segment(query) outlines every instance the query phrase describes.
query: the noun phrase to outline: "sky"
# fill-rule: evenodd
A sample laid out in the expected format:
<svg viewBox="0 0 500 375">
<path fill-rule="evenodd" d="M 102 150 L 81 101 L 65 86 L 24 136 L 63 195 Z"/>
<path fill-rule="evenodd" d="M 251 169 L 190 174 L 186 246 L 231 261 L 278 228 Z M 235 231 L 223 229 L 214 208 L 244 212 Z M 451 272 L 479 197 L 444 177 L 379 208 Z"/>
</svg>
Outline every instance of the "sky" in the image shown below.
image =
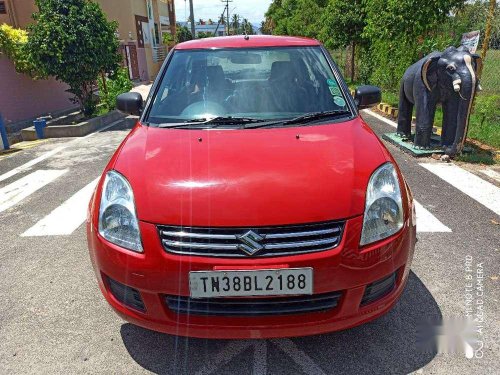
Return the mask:
<svg viewBox="0 0 500 375">
<path fill-rule="evenodd" d="M 233 0 L 233 2 L 229 4 L 230 16 L 235 13 L 239 14 L 242 18 L 246 18 L 253 23 L 259 23 L 264 19 L 264 15 L 268 8 L 272 0 Z M 194 10 L 194 16 L 195 20 L 202 19 L 206 20 L 210 18 L 216 22 L 224 9 L 225 3 L 222 3 L 221 0 L 193 0 Z M 176 16 L 178 22 L 186 21 L 186 20 L 189 15 L 189 0 L 175 0 Z"/>
</svg>

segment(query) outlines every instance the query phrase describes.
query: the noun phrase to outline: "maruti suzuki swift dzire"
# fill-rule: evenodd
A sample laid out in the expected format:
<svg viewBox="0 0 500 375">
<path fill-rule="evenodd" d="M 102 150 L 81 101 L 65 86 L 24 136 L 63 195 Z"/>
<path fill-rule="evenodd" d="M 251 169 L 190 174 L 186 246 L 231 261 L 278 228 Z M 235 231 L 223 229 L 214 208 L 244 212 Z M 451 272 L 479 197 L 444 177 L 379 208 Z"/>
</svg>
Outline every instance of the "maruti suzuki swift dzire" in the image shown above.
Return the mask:
<svg viewBox="0 0 500 375">
<path fill-rule="evenodd" d="M 402 293 L 409 274 L 416 238 L 416 225 L 412 195 L 394 159 L 359 115 L 359 110 L 380 102 L 380 90 L 373 86 L 360 86 L 352 97 L 336 65 L 319 41 L 301 38 L 265 36 L 237 36 L 190 41 L 179 44 L 169 53 L 145 103 L 139 93 L 123 93 L 117 100 L 117 108 L 140 118 L 107 165 L 90 203 L 87 226 L 88 246 L 99 285 L 106 300 L 123 319 L 146 328 L 176 335 L 206 338 L 265 338 L 311 335 L 349 328 L 374 319 L 389 311 Z"/>
</svg>

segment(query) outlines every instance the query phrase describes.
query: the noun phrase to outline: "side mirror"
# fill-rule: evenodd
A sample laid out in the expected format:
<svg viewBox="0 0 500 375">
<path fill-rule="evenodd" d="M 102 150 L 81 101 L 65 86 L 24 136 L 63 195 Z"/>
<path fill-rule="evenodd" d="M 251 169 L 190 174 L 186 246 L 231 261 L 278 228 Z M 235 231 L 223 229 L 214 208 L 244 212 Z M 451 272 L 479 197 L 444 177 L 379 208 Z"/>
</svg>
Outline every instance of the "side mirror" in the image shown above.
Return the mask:
<svg viewBox="0 0 500 375">
<path fill-rule="evenodd" d="M 364 85 L 359 87 L 355 89 L 354 99 L 355 103 L 359 109 L 363 109 L 372 107 L 376 105 L 381 102 L 381 90 L 378 86 Z"/>
<path fill-rule="evenodd" d="M 139 116 L 142 112 L 143 106 L 143 99 L 140 93 L 134 92 L 130 92 L 119 95 L 116 100 L 116 106 L 118 110 L 127 114 Z"/>
</svg>

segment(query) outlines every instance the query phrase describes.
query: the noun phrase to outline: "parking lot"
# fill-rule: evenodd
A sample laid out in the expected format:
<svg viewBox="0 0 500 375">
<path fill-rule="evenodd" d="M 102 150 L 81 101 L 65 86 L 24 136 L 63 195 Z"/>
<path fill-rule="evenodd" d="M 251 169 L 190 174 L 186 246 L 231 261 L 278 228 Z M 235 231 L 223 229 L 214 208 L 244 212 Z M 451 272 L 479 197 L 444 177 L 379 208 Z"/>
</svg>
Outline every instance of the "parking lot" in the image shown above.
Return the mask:
<svg viewBox="0 0 500 375">
<path fill-rule="evenodd" d="M 390 313 L 366 325 L 340 332 L 303 338 L 263 340 L 213 340 L 180 338 L 146 330 L 124 322 L 111 310 L 99 291 L 89 259 L 84 224 L 87 204 L 96 182 L 111 155 L 128 132 L 121 121 L 105 130 L 82 138 L 49 140 L 14 154 L 0 158 L 0 299 L 0 373 L 78 373 L 251 374 L 404 374 L 413 372 L 428 374 L 500 374 L 499 320 L 500 191 L 497 171 L 490 168 L 469 168 L 428 159 L 417 160 L 389 145 L 418 202 L 418 241 L 409 282 L 401 299 Z M 484 271 L 482 305 L 484 309 L 484 324 L 478 338 L 483 341 L 482 358 L 466 359 L 463 354 L 439 354 L 432 350 L 424 350 L 418 342 L 419 328 L 425 319 L 438 323 L 441 318 L 464 315 L 467 300 L 466 275 L 472 274 L 475 287 L 479 267 Z M 363 117 L 379 136 L 394 129 L 390 123 L 365 111 Z"/>
</svg>

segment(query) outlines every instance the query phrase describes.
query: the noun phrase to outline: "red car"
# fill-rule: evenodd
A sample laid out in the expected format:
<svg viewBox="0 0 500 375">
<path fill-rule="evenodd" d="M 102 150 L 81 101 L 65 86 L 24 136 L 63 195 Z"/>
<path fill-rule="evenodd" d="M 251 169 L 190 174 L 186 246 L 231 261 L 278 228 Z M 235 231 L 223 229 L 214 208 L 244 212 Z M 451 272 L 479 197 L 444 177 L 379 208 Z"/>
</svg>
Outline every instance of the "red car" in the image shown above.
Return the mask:
<svg viewBox="0 0 500 375">
<path fill-rule="evenodd" d="M 133 324 L 170 334 L 206 338 L 263 338 L 311 335 L 349 328 L 374 319 L 389 311 L 404 290 L 416 241 L 415 215 L 411 192 L 391 155 L 357 112 L 380 101 L 380 90 L 373 86 L 360 86 L 352 98 L 335 62 L 318 41 L 303 38 L 264 36 L 236 36 L 198 40 L 178 44 L 167 58 L 144 106 L 139 93 L 122 94 L 117 101 L 118 109 L 141 117 L 108 163 L 89 206 L 87 233 L 91 258 L 103 296 L 119 315 Z"/>
</svg>

